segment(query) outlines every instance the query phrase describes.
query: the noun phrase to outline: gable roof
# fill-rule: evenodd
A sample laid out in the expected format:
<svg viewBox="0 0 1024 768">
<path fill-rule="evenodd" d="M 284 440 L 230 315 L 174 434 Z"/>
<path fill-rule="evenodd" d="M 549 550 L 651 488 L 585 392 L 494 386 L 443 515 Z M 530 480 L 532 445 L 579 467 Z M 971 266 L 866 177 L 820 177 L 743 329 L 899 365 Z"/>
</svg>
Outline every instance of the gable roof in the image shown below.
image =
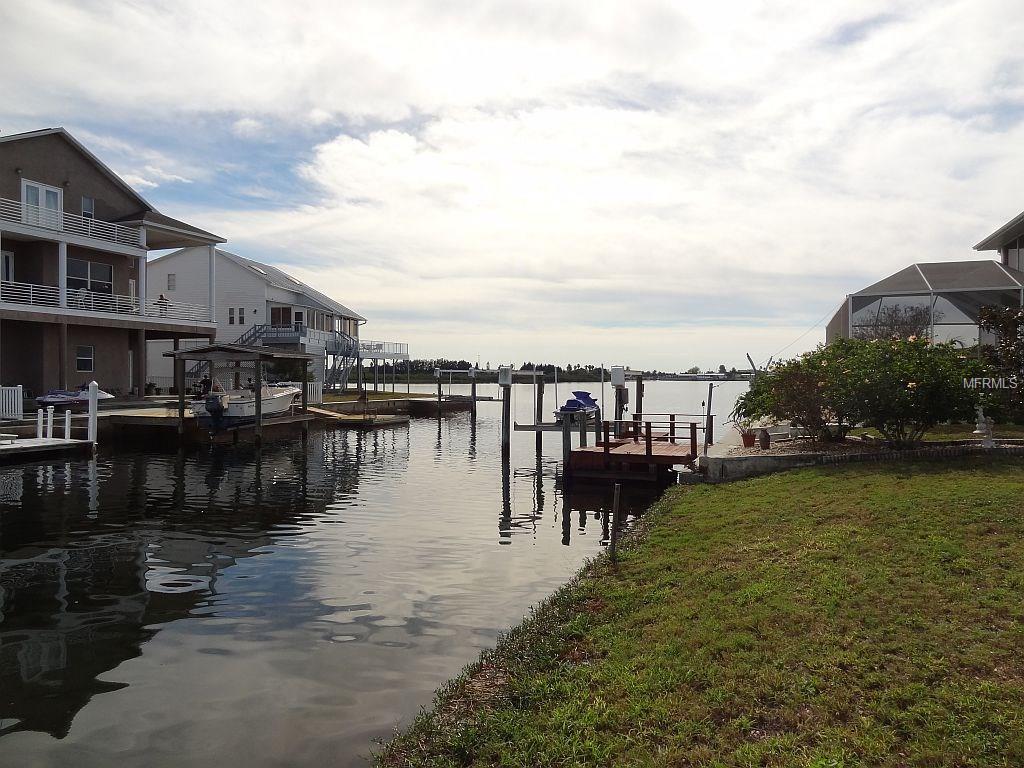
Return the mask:
<svg viewBox="0 0 1024 768">
<path fill-rule="evenodd" d="M 985 250 L 997 250 L 1010 241 L 1024 234 L 1024 212 L 1022 212 L 980 242 L 974 246 L 974 250 L 984 251 Z"/>
<path fill-rule="evenodd" d="M 364 317 L 326 295 L 309 286 L 274 266 L 253 260 L 219 249 L 217 251 L 236 263 L 255 272 L 271 286 L 301 294 L 313 303 L 318 304 L 326 311 L 353 319 L 365 321 Z"/>
<path fill-rule="evenodd" d="M 149 210 L 155 210 L 155 208 L 133 188 L 122 179 L 93 153 L 63 127 L 57 127 L 20 133 L 0 136 L 0 143 L 11 142 L 30 139 L 51 135 L 60 136 L 74 148 L 84 155 L 112 182 L 127 194 L 137 200 L 142 208 Z"/>
<path fill-rule="evenodd" d="M 917 263 L 907 267 L 853 294 L 858 296 L 898 295 L 908 293 L 923 293 L 953 291 L 1020 289 L 1024 286 L 1024 272 L 1005 267 L 998 262 L 990 260 L 971 260 L 969 261 Z"/>
<path fill-rule="evenodd" d="M 219 248 L 215 250 L 218 255 L 247 270 L 264 281 L 267 285 L 300 294 L 311 304 L 317 306 L 324 311 L 348 318 L 366 322 L 366 318 L 331 298 L 274 266 L 243 257 Z M 184 251 L 183 249 L 155 258 L 151 263 L 173 258 Z"/>
</svg>

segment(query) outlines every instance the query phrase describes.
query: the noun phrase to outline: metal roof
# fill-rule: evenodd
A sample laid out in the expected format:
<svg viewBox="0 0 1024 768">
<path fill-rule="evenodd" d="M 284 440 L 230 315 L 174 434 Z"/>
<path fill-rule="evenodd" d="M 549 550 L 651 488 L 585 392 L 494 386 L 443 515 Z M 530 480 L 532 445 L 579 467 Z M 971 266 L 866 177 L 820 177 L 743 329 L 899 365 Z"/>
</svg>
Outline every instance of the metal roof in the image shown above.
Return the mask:
<svg viewBox="0 0 1024 768">
<path fill-rule="evenodd" d="M 218 248 L 218 252 L 241 266 L 248 268 L 256 273 L 272 286 L 304 295 L 310 301 L 318 304 L 326 311 L 352 319 L 366 321 L 366 318 L 274 266 L 234 254 Z"/>
<path fill-rule="evenodd" d="M 1024 272 L 1008 268 L 993 260 L 973 260 L 969 261 L 915 263 L 853 294 L 857 296 L 894 295 L 911 293 L 1019 289 L 1024 288 Z"/>
</svg>

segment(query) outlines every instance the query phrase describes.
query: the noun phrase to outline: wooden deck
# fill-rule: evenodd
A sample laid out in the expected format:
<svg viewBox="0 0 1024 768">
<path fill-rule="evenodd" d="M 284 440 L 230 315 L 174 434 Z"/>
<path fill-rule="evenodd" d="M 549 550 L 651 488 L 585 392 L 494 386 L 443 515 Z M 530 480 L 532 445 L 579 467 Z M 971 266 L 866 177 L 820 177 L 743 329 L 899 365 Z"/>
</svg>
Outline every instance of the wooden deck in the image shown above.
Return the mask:
<svg viewBox="0 0 1024 768">
<path fill-rule="evenodd" d="M 411 418 L 407 415 L 402 414 L 352 413 L 340 413 L 330 410 L 308 406 L 307 411 L 332 426 L 347 427 L 361 429 L 370 429 L 407 424 Z"/>
<path fill-rule="evenodd" d="M 569 451 L 567 466 L 569 474 L 579 477 L 652 480 L 663 479 L 674 466 L 694 466 L 698 453 L 698 426 L 695 422 L 679 423 L 673 419 L 669 424 L 670 430 L 654 430 L 654 422 L 603 422 L 603 436 L 593 447 L 580 447 Z M 614 434 L 619 427 L 619 435 Z"/>
<path fill-rule="evenodd" d="M 62 455 L 90 451 L 93 445 L 91 441 L 59 438 L 21 438 L 11 443 L 0 443 L 0 462 L 31 460 L 47 456 Z"/>
</svg>

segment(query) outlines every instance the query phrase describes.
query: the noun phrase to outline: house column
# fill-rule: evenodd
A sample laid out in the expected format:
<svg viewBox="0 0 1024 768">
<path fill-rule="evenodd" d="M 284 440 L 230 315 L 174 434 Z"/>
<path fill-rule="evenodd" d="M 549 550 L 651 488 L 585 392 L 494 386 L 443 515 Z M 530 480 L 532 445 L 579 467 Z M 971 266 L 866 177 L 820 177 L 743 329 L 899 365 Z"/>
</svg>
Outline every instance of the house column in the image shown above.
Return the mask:
<svg viewBox="0 0 1024 768">
<path fill-rule="evenodd" d="M 147 373 L 146 366 L 146 333 L 144 329 L 140 329 L 135 332 L 136 338 L 136 349 L 133 361 L 135 369 L 133 373 L 137 389 L 137 394 L 144 397 Z"/>
<path fill-rule="evenodd" d="M 58 241 L 58 271 L 59 307 L 67 307 L 67 243 L 63 241 Z"/>
<path fill-rule="evenodd" d="M 210 322 L 217 323 L 216 303 L 215 299 L 216 295 L 216 246 L 211 243 L 208 247 L 208 302 L 210 314 Z"/>
<path fill-rule="evenodd" d="M 146 315 L 147 279 L 147 255 L 144 253 L 138 257 L 137 264 L 137 295 L 140 315 Z"/>
<path fill-rule="evenodd" d="M 58 387 L 63 390 L 68 389 L 68 324 L 63 322 L 59 324 L 58 343 L 59 370 L 58 373 Z"/>
</svg>

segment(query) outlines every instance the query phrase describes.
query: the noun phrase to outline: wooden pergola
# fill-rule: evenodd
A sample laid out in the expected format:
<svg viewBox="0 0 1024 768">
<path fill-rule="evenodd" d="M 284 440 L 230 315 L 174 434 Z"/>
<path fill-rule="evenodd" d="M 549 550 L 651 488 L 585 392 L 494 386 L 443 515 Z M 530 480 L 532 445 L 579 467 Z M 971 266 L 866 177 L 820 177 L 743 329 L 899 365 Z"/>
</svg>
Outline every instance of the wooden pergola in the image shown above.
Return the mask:
<svg viewBox="0 0 1024 768">
<path fill-rule="evenodd" d="M 253 383 L 255 398 L 255 433 L 257 441 L 261 440 L 263 423 L 262 410 L 263 363 L 289 360 L 303 362 L 303 374 L 301 384 L 301 407 L 303 414 L 307 412 L 307 393 L 306 380 L 309 369 L 309 363 L 318 359 L 317 355 L 298 351 L 232 344 L 215 344 L 195 348 L 164 352 L 164 356 L 174 358 L 174 378 L 178 392 L 178 435 L 184 434 L 185 398 L 184 378 L 186 362 L 209 362 L 212 370 L 214 365 L 252 363 L 254 370 Z"/>
</svg>

